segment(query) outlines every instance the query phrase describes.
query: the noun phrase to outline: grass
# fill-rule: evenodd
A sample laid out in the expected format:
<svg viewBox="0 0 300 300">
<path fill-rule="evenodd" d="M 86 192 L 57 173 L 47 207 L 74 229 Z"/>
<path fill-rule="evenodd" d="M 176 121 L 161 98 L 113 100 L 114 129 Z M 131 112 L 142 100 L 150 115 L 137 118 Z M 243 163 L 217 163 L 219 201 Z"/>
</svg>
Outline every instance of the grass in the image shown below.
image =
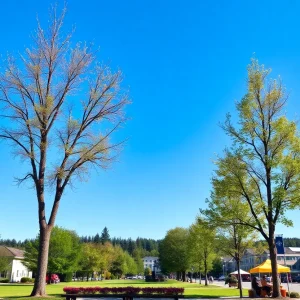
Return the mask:
<svg viewBox="0 0 300 300">
<path fill-rule="evenodd" d="M 160 287 L 184 287 L 185 291 L 184 295 L 196 298 L 213 298 L 224 297 L 239 296 L 239 292 L 238 289 L 230 289 L 212 285 L 206 286 L 203 285 L 179 282 L 175 280 L 170 280 L 166 282 L 147 283 L 142 280 L 108 280 L 106 281 L 98 281 L 82 282 L 80 281 L 47 285 L 46 289 L 47 293 L 52 298 L 34 298 L 34 300 L 42 300 L 49 299 L 54 300 L 63 299 L 60 294 L 63 294 L 63 287 L 67 286 L 78 287 L 98 286 L 117 287 L 135 286 L 138 287 L 154 287 L 152 286 Z M 31 284 L 0 284 L 0 298 L 9 299 L 24 299 L 33 299 L 27 296 L 32 292 L 33 285 Z M 244 289 L 243 293 L 246 297 L 248 291 Z"/>
</svg>

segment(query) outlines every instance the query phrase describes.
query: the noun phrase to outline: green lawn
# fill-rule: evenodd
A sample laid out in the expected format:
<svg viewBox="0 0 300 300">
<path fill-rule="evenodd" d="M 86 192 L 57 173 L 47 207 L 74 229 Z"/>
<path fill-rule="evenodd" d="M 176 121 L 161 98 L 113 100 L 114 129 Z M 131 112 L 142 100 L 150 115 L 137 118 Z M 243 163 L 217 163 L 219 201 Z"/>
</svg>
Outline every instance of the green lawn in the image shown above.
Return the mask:
<svg viewBox="0 0 300 300">
<path fill-rule="evenodd" d="M 59 295 L 63 294 L 63 287 L 68 286 L 80 287 L 95 286 L 121 287 L 125 286 L 148 287 L 156 286 L 167 287 L 185 287 L 185 295 L 197 298 L 215 298 L 222 297 L 239 296 L 239 291 L 235 288 L 223 288 L 218 286 L 210 285 L 206 287 L 203 285 L 179 282 L 175 280 L 170 280 L 166 282 L 148 283 L 142 280 L 108 280 L 106 281 L 101 281 L 83 282 L 79 281 L 75 282 L 63 283 L 47 285 L 47 295 L 52 296 L 50 299 L 53 300 L 64 299 Z M 32 289 L 32 285 L 16 284 L 0 284 L 0 298 L 11 299 L 20 299 L 24 300 L 28 298 Z M 44 299 L 48 299 L 50 298 L 33 298 L 36 300 Z M 247 296 L 247 290 L 244 290 L 244 295 Z"/>
</svg>

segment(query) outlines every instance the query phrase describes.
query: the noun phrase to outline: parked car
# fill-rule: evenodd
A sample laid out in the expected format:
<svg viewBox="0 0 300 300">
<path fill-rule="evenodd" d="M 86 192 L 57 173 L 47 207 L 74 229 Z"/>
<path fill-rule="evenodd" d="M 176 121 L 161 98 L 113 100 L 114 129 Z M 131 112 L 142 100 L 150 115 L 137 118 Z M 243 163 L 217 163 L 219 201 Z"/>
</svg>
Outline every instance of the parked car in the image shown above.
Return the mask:
<svg viewBox="0 0 300 300">
<path fill-rule="evenodd" d="M 295 282 L 300 283 L 300 276 L 296 276 L 294 279 Z"/>
<path fill-rule="evenodd" d="M 219 277 L 218 280 L 219 281 L 225 280 L 225 276 L 223 275 Z"/>
<path fill-rule="evenodd" d="M 50 283 L 59 283 L 60 281 L 59 276 L 56 274 L 51 274 L 51 275 L 50 279 L 51 277 Z M 46 281 L 48 284 L 49 280 L 49 275 L 47 275 L 46 277 Z"/>
</svg>

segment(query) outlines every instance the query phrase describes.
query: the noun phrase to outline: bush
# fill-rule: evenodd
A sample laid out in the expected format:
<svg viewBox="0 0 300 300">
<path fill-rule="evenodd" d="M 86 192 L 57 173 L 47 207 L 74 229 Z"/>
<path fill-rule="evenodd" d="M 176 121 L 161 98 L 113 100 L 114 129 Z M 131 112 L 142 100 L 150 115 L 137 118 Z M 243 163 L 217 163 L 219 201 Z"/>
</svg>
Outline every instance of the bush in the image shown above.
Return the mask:
<svg viewBox="0 0 300 300">
<path fill-rule="evenodd" d="M 73 277 L 73 273 L 71 272 L 65 272 L 67 273 L 59 274 L 60 281 L 65 282 L 71 282 Z"/>
<path fill-rule="evenodd" d="M 225 284 L 232 283 L 237 283 L 238 281 L 236 277 L 234 276 L 228 276 L 227 278 L 226 276 L 225 283 Z"/>
<path fill-rule="evenodd" d="M 111 277 L 112 273 L 108 271 L 105 271 L 103 275 L 104 275 L 104 279 L 111 279 Z"/>
<path fill-rule="evenodd" d="M 298 292 L 290 292 L 290 293 L 289 297 L 292 298 L 300 298 L 300 296 Z"/>
<path fill-rule="evenodd" d="M 1 278 L 0 281 L 0 283 L 9 283 L 9 279 L 7 278 Z"/>
<path fill-rule="evenodd" d="M 148 282 L 154 282 L 157 280 L 153 279 L 154 278 L 150 275 L 146 275 L 148 276 L 145 276 L 145 281 Z"/>
<path fill-rule="evenodd" d="M 33 283 L 34 281 L 34 279 L 27 277 L 22 277 L 20 281 L 22 283 Z"/>
</svg>

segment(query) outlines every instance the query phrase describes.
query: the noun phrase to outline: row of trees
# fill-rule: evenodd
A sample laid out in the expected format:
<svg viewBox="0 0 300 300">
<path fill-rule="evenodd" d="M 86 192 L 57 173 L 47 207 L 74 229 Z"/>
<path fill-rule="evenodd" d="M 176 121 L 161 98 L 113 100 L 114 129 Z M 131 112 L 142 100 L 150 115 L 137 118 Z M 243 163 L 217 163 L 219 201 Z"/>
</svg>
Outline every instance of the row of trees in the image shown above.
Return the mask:
<svg viewBox="0 0 300 300">
<path fill-rule="evenodd" d="M 143 264 L 139 250 L 134 251 L 133 257 L 119 246 L 113 246 L 110 242 L 100 243 L 81 243 L 79 237 L 75 232 L 54 226 L 50 241 L 49 252 L 49 259 L 47 273 L 59 273 L 63 274 L 76 272 L 79 275 L 88 277 L 101 276 L 103 275 L 107 278 L 115 277 L 119 278 L 126 274 L 142 274 L 144 271 Z M 39 238 L 28 242 L 25 247 L 25 255 L 24 264 L 31 270 L 36 273 L 38 266 L 38 260 Z"/>
<path fill-rule="evenodd" d="M 114 246 L 120 246 L 123 250 L 128 252 L 130 255 L 134 255 L 135 252 L 138 251 L 141 253 L 141 257 L 148 256 L 146 255 L 153 256 L 158 256 L 158 249 L 160 240 L 157 240 L 137 237 L 136 241 L 130 238 L 125 239 L 123 238 L 115 238 L 117 237 L 110 238 L 108 227 L 104 227 L 100 236 L 98 233 L 94 236 L 83 236 L 79 238 L 82 243 L 91 243 L 100 244 L 98 243 L 104 244 L 109 241 Z M 31 241 L 28 239 L 21 241 L 17 241 L 14 239 L 0 239 L 0 245 L 4 245 L 6 246 L 13 247 L 21 249 L 24 249 L 26 244 Z"/>
<path fill-rule="evenodd" d="M 258 235 L 262 236 L 269 250 L 272 268 L 273 286 L 273 297 L 280 297 L 275 239 L 276 226 L 279 222 L 287 226 L 292 226 L 292 221 L 287 218 L 286 211 L 300 208 L 300 138 L 296 123 L 287 119 L 285 111 L 287 95 L 280 78 L 276 80 L 268 80 L 270 70 L 259 64 L 254 58 L 248 68 L 248 89 L 246 95 L 236 105 L 238 116 L 237 124 L 232 123 L 231 114 L 228 114 L 225 123 L 221 125 L 224 130 L 232 140 L 231 146 L 225 149 L 223 157 L 217 157 L 215 174 L 212 179 L 212 189 L 211 196 L 207 200 L 208 208 L 200 209 L 201 215 L 197 221 L 188 231 L 181 229 L 170 231 L 162 242 L 161 257 L 162 264 L 166 269 L 185 272 L 190 267 L 194 257 L 203 263 L 202 269 L 206 272 L 210 262 L 209 255 L 213 257 L 212 248 L 218 249 L 218 244 L 223 245 L 219 249 L 226 249 L 227 254 L 235 259 L 239 270 L 240 259 L 246 247 L 249 247 L 254 239 L 258 239 Z M 168 245 L 170 236 L 180 234 L 181 238 L 188 241 L 190 236 L 194 236 L 185 248 L 182 244 L 182 240 L 177 243 L 178 251 L 185 251 L 191 255 L 182 256 L 178 263 L 181 263 L 181 269 L 171 264 L 176 260 L 168 261 L 168 256 L 173 254 L 163 249 Z M 197 238 L 201 239 L 197 245 Z M 240 285 L 240 296 L 242 292 Z"/>
</svg>

